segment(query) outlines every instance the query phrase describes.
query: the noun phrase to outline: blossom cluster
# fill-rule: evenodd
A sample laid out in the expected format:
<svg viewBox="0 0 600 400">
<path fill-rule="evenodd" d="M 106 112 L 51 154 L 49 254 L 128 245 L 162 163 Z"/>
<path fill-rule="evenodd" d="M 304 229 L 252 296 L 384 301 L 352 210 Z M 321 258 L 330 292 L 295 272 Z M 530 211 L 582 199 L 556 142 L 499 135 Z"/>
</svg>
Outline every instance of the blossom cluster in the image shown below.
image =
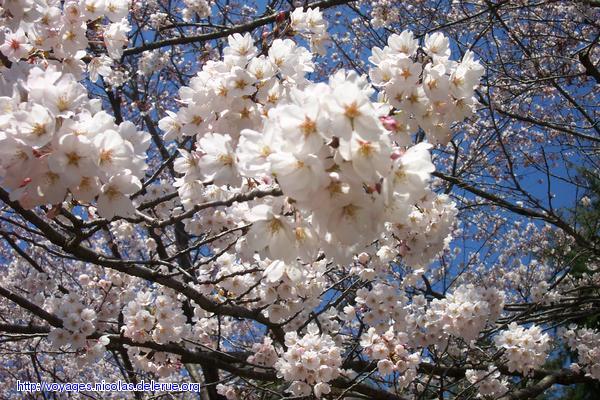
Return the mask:
<svg viewBox="0 0 600 400">
<path fill-rule="evenodd" d="M 394 4 L 394 0 L 378 0 L 369 2 L 372 8 L 371 14 L 373 27 L 378 28 L 384 27 L 388 27 L 394 23 L 399 21 L 400 14 L 400 10 L 397 4 Z"/>
<path fill-rule="evenodd" d="M 310 43 L 310 48 L 313 53 L 324 55 L 325 53 L 325 45 L 328 41 L 329 37 L 327 30 L 328 26 L 327 22 L 323 17 L 322 13 L 318 7 L 314 8 L 309 8 L 305 11 L 301 8 L 296 8 L 290 15 L 290 25 L 294 31 L 307 37 Z"/>
<path fill-rule="evenodd" d="M 162 288 L 158 290 L 154 290 L 147 288 L 138 288 L 124 292 L 121 297 L 126 300 L 122 311 L 123 319 L 121 334 L 139 343 L 152 342 L 159 344 L 177 344 L 194 342 L 208 348 L 215 348 L 215 338 L 220 329 L 226 331 L 230 330 L 231 321 L 219 321 L 195 303 L 190 303 L 193 315 L 189 316 L 185 314 L 183 305 L 179 297 L 172 291 Z M 134 346 L 128 348 L 128 354 L 135 366 L 144 371 L 157 374 L 163 378 L 175 372 L 181 367 L 179 356 L 166 352 L 155 352 L 143 347 Z"/>
<path fill-rule="evenodd" d="M 586 374 L 597 380 L 600 380 L 600 334 L 597 330 L 586 328 L 577 329 L 577 326 L 571 326 L 563 330 L 562 335 L 570 349 L 577 352 L 578 362 L 571 365 L 571 369 L 579 370 L 582 369 L 586 372 Z"/>
<path fill-rule="evenodd" d="M 550 348 L 550 337 L 547 333 L 543 333 L 541 328 L 536 325 L 532 325 L 528 329 L 513 322 L 508 325 L 508 330 L 502 330 L 494 339 L 496 346 L 506 350 L 504 354 L 507 360 L 507 366 L 510 371 L 517 371 L 526 374 L 539 367 L 545 362 Z"/>
<path fill-rule="evenodd" d="M 374 284 L 371 289 L 363 288 L 358 289 L 355 296 L 356 304 L 359 309 L 362 320 L 379 333 L 385 332 L 389 326 L 393 326 L 401 332 L 406 326 L 406 316 L 407 318 L 406 305 L 409 299 L 393 286 L 378 282 Z M 350 317 L 357 312 L 354 308 L 344 310 Z"/>
<path fill-rule="evenodd" d="M 409 264 L 424 266 L 447 245 L 456 212 L 448 197 L 435 195 L 427 185 L 433 168 L 427 143 L 412 145 L 390 130 L 390 105 L 371 101 L 375 93 L 366 77 L 342 70 L 331 76 L 328 82 L 313 83 L 304 76 L 314 68 L 310 52 L 289 39 L 274 39 L 260 56 L 249 34 L 229 36 L 223 61 L 209 61 L 191 82 L 180 90 L 182 106 L 176 113 L 169 110 L 159 124 L 167 141 L 190 136 L 196 138 L 192 149 L 182 148 L 173 168 L 182 175 L 174 182 L 183 206 L 187 210 L 206 199 L 214 190 L 206 187 L 228 187 L 225 192 L 245 191 L 252 187 L 269 187 L 276 184 L 283 190 L 284 199 L 267 198 L 250 208 L 245 217 L 237 218 L 236 225 L 253 224 L 237 251 L 248 249 L 273 260 L 312 262 L 320 250 L 341 262 L 346 261 L 375 240 L 387 238 Z M 292 12 L 292 25 L 298 30 L 322 36 L 325 31 L 320 10 Z M 373 54 L 396 56 L 387 50 Z M 449 63 L 448 55 L 435 59 Z M 409 84 L 417 88 L 421 84 L 416 81 Z M 401 77 L 399 70 L 393 70 L 395 76 Z M 435 47 L 429 40 L 428 48 Z"/>
<path fill-rule="evenodd" d="M 369 330 L 361 336 L 360 343 L 364 350 L 364 353 L 371 359 L 378 360 L 377 365 L 378 372 L 384 377 L 394 373 L 398 373 L 395 383 L 401 388 L 407 387 L 417 376 L 417 368 L 422 359 L 418 352 L 410 352 L 407 347 L 408 341 L 408 335 L 404 332 L 399 332 L 391 328 L 381 335 L 377 333 L 374 328 L 369 328 Z"/>
<path fill-rule="evenodd" d="M 127 33 L 131 30 L 127 17 L 130 6 L 130 0 L 94 0 L 55 2 L 19 0 L 4 2 L 1 17 L 8 31 L 0 33 L 0 50 L 5 57 L 13 62 L 30 57 L 45 57 L 43 52 L 50 52 L 54 58 L 63 61 L 59 64 L 64 72 L 70 72 L 79 77 L 85 68 L 84 57 L 90 41 L 101 40 L 110 58 L 117 59 L 121 57 L 124 47 L 128 41 Z M 91 63 L 89 68 L 91 72 L 95 64 Z"/>
<path fill-rule="evenodd" d="M 487 325 L 495 322 L 500 315 L 504 304 L 504 294 L 493 287 L 488 289 L 468 284 L 457 287 L 452 293 L 448 293 L 443 299 L 435 299 L 428 303 L 423 296 L 415 296 L 410 306 L 407 322 L 410 327 L 408 331 L 412 333 L 412 343 L 416 346 L 436 345 L 443 346 L 450 337 L 459 338 L 469 342 L 475 340 Z"/>
<path fill-rule="evenodd" d="M 326 270 L 326 262 L 322 261 L 305 264 L 294 262 L 286 263 L 281 260 L 276 260 L 251 258 L 247 261 L 242 261 L 235 254 L 225 253 L 212 262 L 202 265 L 198 274 L 201 281 L 206 283 L 200 285 L 199 290 L 208 295 L 215 292 L 227 299 L 236 298 L 256 299 L 256 305 L 265 309 L 264 313 L 272 321 L 277 323 L 288 322 L 285 327 L 290 330 L 297 328 L 304 319 L 309 317 L 312 310 L 319 305 L 321 301 L 320 297 L 325 287 L 323 276 Z M 327 326 L 327 314 L 321 316 L 320 322 Z"/>
<path fill-rule="evenodd" d="M 202 281 L 206 282 L 212 282 L 211 277 L 215 277 L 217 291 L 222 292 L 227 297 L 236 297 L 241 296 L 248 291 L 248 289 L 254 287 L 260 278 L 259 274 L 247 272 L 252 267 L 246 263 L 237 262 L 234 254 L 226 253 L 219 256 L 214 262 L 210 263 L 205 267 L 200 268 L 198 274 Z M 215 288 L 212 283 L 201 286 L 201 290 L 209 295 Z"/>
<path fill-rule="evenodd" d="M 96 328 L 98 316 L 94 309 L 85 306 L 80 298 L 74 294 L 68 294 L 61 298 L 56 297 L 48 299 L 46 303 L 46 308 L 55 315 L 62 320 L 63 325 L 62 328 L 52 328 L 48 335 L 48 339 L 54 348 L 58 349 L 69 347 L 72 351 L 76 351 L 78 356 L 76 360 L 78 365 L 83 365 L 92 363 L 101 358 L 104 354 L 109 341 L 108 336 L 102 336 L 97 339 L 88 338 L 91 334 L 96 332 Z"/>
<path fill-rule="evenodd" d="M 91 272 L 80 274 L 77 280 L 81 287 L 85 288 L 88 294 L 93 294 L 93 298 L 101 306 L 97 307 L 95 326 L 99 330 L 106 330 L 111 326 L 110 321 L 118 316 L 123 304 L 123 300 L 127 298 L 121 294 L 126 287 L 133 288 L 137 287 L 133 283 L 133 279 L 122 274 L 112 271 L 105 274 L 99 274 Z"/>
<path fill-rule="evenodd" d="M 476 370 L 470 369 L 466 370 L 465 376 L 468 381 L 477 388 L 477 397 L 482 398 L 497 398 L 505 394 L 508 390 L 508 380 L 505 378 L 500 378 L 500 372 L 493 367 L 490 366 L 488 370 Z"/>
<path fill-rule="evenodd" d="M 429 320 L 437 320 L 443 325 L 442 329 L 445 333 L 462 338 L 466 341 L 473 341 L 477 338 L 488 322 L 494 322 L 500 317 L 504 304 L 504 298 L 503 293 L 493 288 L 484 288 L 475 286 L 471 284 L 467 284 L 459 287 L 453 292 L 441 300 L 433 300 L 430 306 L 431 312 L 437 316 Z"/>
<path fill-rule="evenodd" d="M 156 50 L 152 51 L 147 51 L 143 52 L 138 62 L 138 73 L 145 76 L 149 76 L 153 73 L 162 69 L 168 63 L 170 54 L 168 52 L 164 52 Z"/>
<path fill-rule="evenodd" d="M 147 341 L 151 339 L 157 343 L 179 342 L 189 331 L 184 314 L 178 301 L 169 296 L 164 294 L 154 297 L 151 292 L 140 291 L 134 300 L 130 301 L 123 310 L 124 323 L 123 330 L 123 334 L 139 342 Z"/>
<path fill-rule="evenodd" d="M 228 384 L 219 383 L 216 387 L 217 393 L 223 396 L 228 400 L 236 400 L 240 399 L 255 400 L 259 400 L 259 394 L 255 391 L 250 388 L 243 386 Z"/>
<path fill-rule="evenodd" d="M 152 341 L 159 344 L 178 343 L 184 338 L 190 338 L 192 333 L 186 318 L 183 313 L 180 303 L 166 292 L 156 296 L 150 291 L 139 291 L 134 299 L 129 301 L 123 310 L 123 321 L 122 334 L 138 342 Z M 142 370 L 159 374 L 161 376 L 167 376 L 174 372 L 179 366 L 179 357 L 173 354 L 164 352 L 153 353 L 152 357 L 147 356 L 150 350 L 138 347 L 129 347 L 128 353 L 135 365 Z"/>
<path fill-rule="evenodd" d="M 95 331 L 96 312 L 92 308 L 85 307 L 77 295 L 70 294 L 60 298 L 54 298 L 49 309 L 59 318 L 63 321 L 63 328 L 54 328 L 49 335 L 49 339 L 53 344 L 57 348 L 68 345 L 75 350 L 82 348 L 86 346 L 86 338 Z"/>
<path fill-rule="evenodd" d="M 199 18 L 204 18 L 210 16 L 211 12 L 211 7 L 213 4 L 213 0 L 184 0 L 185 8 L 182 9 L 182 18 L 186 21 L 192 21 L 195 15 Z"/>
<path fill-rule="evenodd" d="M 373 85 L 381 89 L 385 95 L 385 100 L 394 108 L 387 123 L 394 128 L 395 138 L 404 144 L 408 142 L 410 135 L 416 133 L 419 128 L 423 130 L 431 142 L 445 144 L 450 140 L 452 123 L 461 121 L 472 114 L 477 103 L 473 93 L 485 71 L 479 62 L 474 60 L 474 53 L 467 51 L 460 62 L 450 60 L 451 52 L 448 38 L 438 32 L 426 35 L 423 47 L 419 47 L 418 41 L 410 31 L 403 31 L 400 35 L 392 34 L 388 39 L 388 45 L 381 49 L 375 47 L 369 61 L 376 66 L 369 71 Z"/>
<path fill-rule="evenodd" d="M 454 202 L 446 195 L 428 192 L 408 209 L 409 213 L 402 217 L 396 214 L 397 220 L 386 222 L 387 237 L 397 239 L 399 243 L 398 254 L 407 265 L 422 268 L 426 268 L 431 260 L 442 251 L 448 248 L 452 235 L 458 212 Z M 389 245 L 393 245 L 393 241 L 388 241 Z M 409 178 L 404 184 L 408 184 Z"/>
<path fill-rule="evenodd" d="M 145 153 L 149 145 L 149 135 L 139 132 L 131 122 L 115 123 L 114 118 L 102 111 L 100 100 L 88 100 L 87 89 L 79 82 L 87 69 L 89 80 L 95 83 L 101 75 L 109 82 L 121 83 L 118 70 L 111 68 L 114 59 L 119 59 L 128 40 L 127 33 L 131 29 L 127 18 L 130 7 L 129 0 L 87 0 L 82 2 L 68 1 L 63 3 L 51 2 L 18 1 L 4 2 L 0 17 L 7 30 L 0 33 L 0 52 L 13 64 L 0 80 L 0 102 L 5 113 L 0 118 L 0 174 L 3 186 L 11 191 L 11 198 L 30 208 L 40 205 L 59 204 L 69 196 L 79 203 L 90 204 L 96 199 L 101 217 L 130 216 L 135 211 L 128 196 L 141 189 L 140 179 L 146 166 Z M 102 43 L 103 48 L 93 47 L 92 43 Z M 32 67 L 26 60 L 37 65 Z"/>
<path fill-rule="evenodd" d="M 363 78 L 342 72 L 331 77 L 329 84 L 320 83 L 309 86 L 302 92 L 296 90 L 287 104 L 278 105 L 269 111 L 261 131 L 243 130 L 237 150 L 241 176 L 253 179 L 264 179 L 264 175 L 275 177 L 284 194 L 293 200 L 293 204 L 263 204 L 251 209 L 253 226 L 249 232 L 248 245 L 277 259 L 277 249 L 296 249 L 284 255 L 287 260 L 315 254 L 314 244 L 319 241 L 333 248 L 353 246 L 355 250 L 372 242 L 382 230 L 386 221 L 398 220 L 409 213 L 412 205 L 427 188 L 428 173 L 433 170 L 426 144 L 414 146 L 403 154 L 393 148 L 388 134 L 379 122 L 377 105 L 371 103 L 368 97 L 371 91 Z M 301 217 L 294 221 L 284 215 L 287 207 Z M 259 242 L 253 241 L 254 237 L 262 238 Z"/>
<path fill-rule="evenodd" d="M 301 337 L 295 332 L 287 332 L 285 338 L 285 343 L 288 348 L 281 358 L 274 364 L 279 375 L 287 381 L 292 383 L 288 390 L 295 396 L 307 396 L 313 393 L 319 398 L 324 394 L 328 394 L 331 390 L 328 383 L 339 376 L 342 362 L 340 349 L 328 334 L 319 334 L 319 329 L 316 324 L 312 323 L 307 326 L 307 333 Z"/>
<path fill-rule="evenodd" d="M 91 204 L 96 198 L 99 215 L 109 219 L 116 215 L 127 216 L 134 214 L 134 206 L 128 196 L 141 189 L 140 179 L 147 167 L 145 161 L 149 140 L 149 134 L 137 130 L 134 124 L 127 121 L 117 125 L 114 118 L 100 108 L 100 101 L 88 99 L 86 89 L 70 74 L 63 74 L 51 65 L 44 69 L 36 67 L 23 71 L 23 83 L 0 93 L 0 101 L 7 112 L 0 118 L 0 174 L 3 186 L 11 190 L 11 200 L 17 200 L 26 208 L 47 204 L 60 204 L 70 195 L 72 199 L 84 204 Z"/>
<path fill-rule="evenodd" d="M 282 322 L 296 316 L 288 329 L 293 329 L 295 324 L 308 317 L 311 311 L 320 304 L 320 296 L 325 286 L 322 277 L 327 267 L 323 261 L 302 265 L 298 263 L 286 263 L 281 260 L 276 260 L 269 263 L 264 270 L 260 288 L 260 303 L 265 305 L 269 317 L 275 321 Z"/>
<path fill-rule="evenodd" d="M 231 147 L 237 142 L 240 130 L 246 127 L 253 127 L 261 122 L 261 113 L 279 101 L 284 93 L 284 85 L 300 85 L 305 81 L 304 74 L 313 71 L 314 67 L 309 50 L 295 44 L 291 39 L 277 39 L 272 42 L 266 55 L 258 55 L 258 51 L 250 34 L 235 34 L 229 37 L 223 60 L 207 62 L 197 76 L 191 79 L 189 87 L 182 87 L 179 92 L 181 101 L 185 106 L 176 113 L 170 112 L 159 122 L 159 126 L 165 133 L 164 137 L 166 141 L 187 136 L 203 136 L 210 133 L 198 147 L 208 155 L 200 167 L 207 170 L 200 175 L 191 173 L 188 179 L 212 179 L 218 170 L 221 176 L 217 176 L 216 184 L 237 183 L 235 179 L 237 175 Z"/>
<path fill-rule="evenodd" d="M 273 341 L 270 337 L 265 337 L 262 343 L 257 343 L 253 344 L 252 349 L 252 355 L 247 358 L 248 362 L 258 366 L 265 367 L 273 367 L 277 361 L 279 357 L 273 345 Z"/>
</svg>

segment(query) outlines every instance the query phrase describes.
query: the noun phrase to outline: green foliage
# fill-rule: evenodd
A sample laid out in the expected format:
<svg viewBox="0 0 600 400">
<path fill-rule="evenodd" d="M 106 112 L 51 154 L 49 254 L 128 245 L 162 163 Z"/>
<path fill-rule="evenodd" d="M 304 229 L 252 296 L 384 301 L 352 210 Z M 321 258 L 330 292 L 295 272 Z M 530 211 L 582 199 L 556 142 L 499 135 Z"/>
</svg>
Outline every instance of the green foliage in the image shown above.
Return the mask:
<svg viewBox="0 0 600 400">
<path fill-rule="evenodd" d="M 579 233 L 589 242 L 598 245 L 600 241 L 600 177 L 596 171 L 579 170 L 579 176 L 582 186 L 586 188 L 582 197 L 589 199 L 589 205 L 586 200 L 573 209 L 566 210 L 572 217 L 572 225 L 576 226 Z M 571 265 L 570 275 L 574 277 L 581 277 L 590 272 L 590 263 L 598 260 L 598 256 L 588 249 L 577 246 L 567 245 L 554 238 L 551 242 L 557 246 L 553 246 L 552 257 L 556 263 Z M 567 387 L 558 387 L 538 397 L 538 399 L 551 400 L 557 399 L 566 400 L 595 400 L 600 399 L 600 382 L 578 384 Z M 563 367 L 576 357 L 574 353 L 564 347 L 545 367 L 554 369 Z M 582 327 L 600 329 L 600 314 L 576 320 L 570 322 Z M 550 254 L 549 250 L 546 254 Z"/>
</svg>

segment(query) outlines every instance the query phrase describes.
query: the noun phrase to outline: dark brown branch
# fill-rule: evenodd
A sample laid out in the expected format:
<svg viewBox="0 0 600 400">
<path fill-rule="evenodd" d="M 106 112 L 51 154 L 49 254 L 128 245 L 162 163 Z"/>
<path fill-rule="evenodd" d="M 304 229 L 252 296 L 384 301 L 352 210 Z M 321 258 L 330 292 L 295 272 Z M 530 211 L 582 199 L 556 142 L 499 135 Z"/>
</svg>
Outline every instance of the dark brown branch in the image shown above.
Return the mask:
<svg viewBox="0 0 600 400">
<path fill-rule="evenodd" d="M 4 297 L 9 300 L 38 317 L 46 321 L 55 327 L 59 327 L 59 328 L 63 326 L 62 320 L 44 310 L 40 307 L 19 295 L 12 292 L 5 288 L 0 285 L 0 296 Z"/>
<path fill-rule="evenodd" d="M 245 24 L 241 24 L 224 30 L 198 35 L 178 37 L 150 43 L 137 47 L 125 49 L 123 53 L 124 57 L 141 53 L 145 51 L 157 49 L 162 47 L 202 42 L 225 37 L 237 33 L 249 32 L 259 27 L 275 22 L 281 13 L 277 12 L 265 17 L 259 18 Z M 344 4 L 349 3 L 356 0 L 324 0 L 308 4 L 307 7 L 312 8 L 320 7 L 321 9 L 325 9 Z M 286 11 L 282 13 L 287 17 L 291 11 Z"/>
<path fill-rule="evenodd" d="M 572 227 L 564 221 L 553 214 L 538 211 L 513 204 L 493 194 L 489 193 L 477 188 L 470 184 L 465 182 L 459 178 L 447 175 L 436 171 L 431 174 L 453 184 L 493 203 L 498 206 L 506 209 L 517 214 L 531 218 L 543 220 L 548 222 L 556 226 L 575 239 L 580 246 L 590 249 L 595 253 L 599 253 L 599 250 Z"/>
<path fill-rule="evenodd" d="M 586 72 L 586 75 L 591 77 L 595 79 L 598 84 L 600 84 L 600 72 L 591 60 L 589 56 L 589 52 L 581 52 L 578 57 L 580 61 L 584 67 Z"/>
<path fill-rule="evenodd" d="M 144 221 L 153 227 L 158 228 L 169 226 L 175 223 L 191 217 L 197 212 L 204 209 L 220 207 L 227 207 L 237 202 L 245 202 L 251 200 L 268 196 L 280 196 L 283 194 L 280 188 L 271 188 L 273 189 L 263 190 L 256 189 L 244 194 L 240 193 L 233 196 L 226 200 L 218 200 L 197 205 L 191 209 L 183 213 L 164 220 L 159 220 L 149 219 Z"/>
<path fill-rule="evenodd" d="M 283 343 L 284 332 L 280 325 L 272 322 L 262 314 L 261 310 L 253 310 L 238 306 L 217 304 L 197 291 L 190 285 L 162 274 L 155 270 L 139 265 L 126 263 L 121 260 L 112 258 L 98 253 L 78 243 L 76 245 L 52 228 L 52 226 L 31 210 L 26 210 L 17 203 L 10 200 L 7 192 L 0 188 L 0 199 L 11 207 L 25 219 L 41 230 L 52 243 L 60 247 L 77 258 L 94 264 L 113 269 L 117 271 L 163 285 L 172 289 L 192 300 L 205 310 L 212 313 L 226 315 L 237 318 L 250 319 L 269 327 L 277 340 Z"/>
</svg>

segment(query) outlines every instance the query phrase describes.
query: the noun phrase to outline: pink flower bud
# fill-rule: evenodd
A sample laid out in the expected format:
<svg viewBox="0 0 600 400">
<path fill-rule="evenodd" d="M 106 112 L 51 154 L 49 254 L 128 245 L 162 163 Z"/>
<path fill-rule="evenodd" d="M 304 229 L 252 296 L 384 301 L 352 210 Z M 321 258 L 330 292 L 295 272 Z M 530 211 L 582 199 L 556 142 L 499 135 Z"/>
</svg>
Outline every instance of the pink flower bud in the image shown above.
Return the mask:
<svg viewBox="0 0 600 400">
<path fill-rule="evenodd" d="M 276 22 L 278 23 L 282 23 L 286 18 L 286 13 L 283 11 L 281 11 L 276 17 Z"/>
<path fill-rule="evenodd" d="M 389 131 L 397 131 L 398 129 L 398 123 L 395 118 L 394 118 L 390 116 L 383 116 L 379 118 L 385 129 Z"/>
<path fill-rule="evenodd" d="M 25 178 L 19 186 L 19 188 L 21 188 L 29 184 L 32 180 L 30 177 L 26 177 L 28 178 Z"/>
<path fill-rule="evenodd" d="M 395 160 L 403 156 L 405 152 L 403 149 L 399 148 L 395 148 L 392 153 L 391 155 L 391 159 L 394 160 Z"/>
</svg>

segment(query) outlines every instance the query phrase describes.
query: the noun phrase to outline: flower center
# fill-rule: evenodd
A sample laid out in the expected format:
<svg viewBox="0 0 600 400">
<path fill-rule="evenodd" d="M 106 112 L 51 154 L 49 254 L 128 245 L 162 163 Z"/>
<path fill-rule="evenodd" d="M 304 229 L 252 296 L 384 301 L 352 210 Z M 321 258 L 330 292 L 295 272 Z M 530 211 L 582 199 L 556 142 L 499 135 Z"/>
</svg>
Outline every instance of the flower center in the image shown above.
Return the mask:
<svg viewBox="0 0 600 400">
<path fill-rule="evenodd" d="M 272 235 L 278 232 L 282 229 L 283 225 L 281 221 L 275 218 L 274 218 L 270 220 L 269 225 L 269 229 Z"/>
<path fill-rule="evenodd" d="M 344 112 L 345 116 L 349 118 L 350 119 L 354 119 L 360 116 L 361 114 L 358 108 L 358 106 L 356 102 L 352 102 L 351 104 L 345 106 L 345 110 Z"/>
<path fill-rule="evenodd" d="M 108 163 L 112 162 L 112 155 L 113 151 L 111 150 L 102 150 L 100 154 L 100 164 Z"/>
<path fill-rule="evenodd" d="M 37 123 L 33 125 L 32 130 L 32 134 L 38 137 L 39 137 L 43 136 L 46 132 L 46 128 L 44 124 L 38 123 Z"/>
<path fill-rule="evenodd" d="M 300 126 L 300 128 L 304 136 L 307 137 L 317 132 L 316 125 L 315 121 L 311 120 L 309 117 L 305 117 L 305 119 Z"/>
<path fill-rule="evenodd" d="M 80 161 L 82 157 L 78 154 L 76 152 L 72 151 L 73 152 L 66 153 L 66 157 L 68 162 L 68 165 L 77 166 L 79 165 L 79 161 Z"/>
<path fill-rule="evenodd" d="M 221 154 L 220 156 L 219 154 L 218 160 L 222 163 L 227 166 L 231 166 L 233 163 L 233 157 L 229 154 Z"/>
</svg>

